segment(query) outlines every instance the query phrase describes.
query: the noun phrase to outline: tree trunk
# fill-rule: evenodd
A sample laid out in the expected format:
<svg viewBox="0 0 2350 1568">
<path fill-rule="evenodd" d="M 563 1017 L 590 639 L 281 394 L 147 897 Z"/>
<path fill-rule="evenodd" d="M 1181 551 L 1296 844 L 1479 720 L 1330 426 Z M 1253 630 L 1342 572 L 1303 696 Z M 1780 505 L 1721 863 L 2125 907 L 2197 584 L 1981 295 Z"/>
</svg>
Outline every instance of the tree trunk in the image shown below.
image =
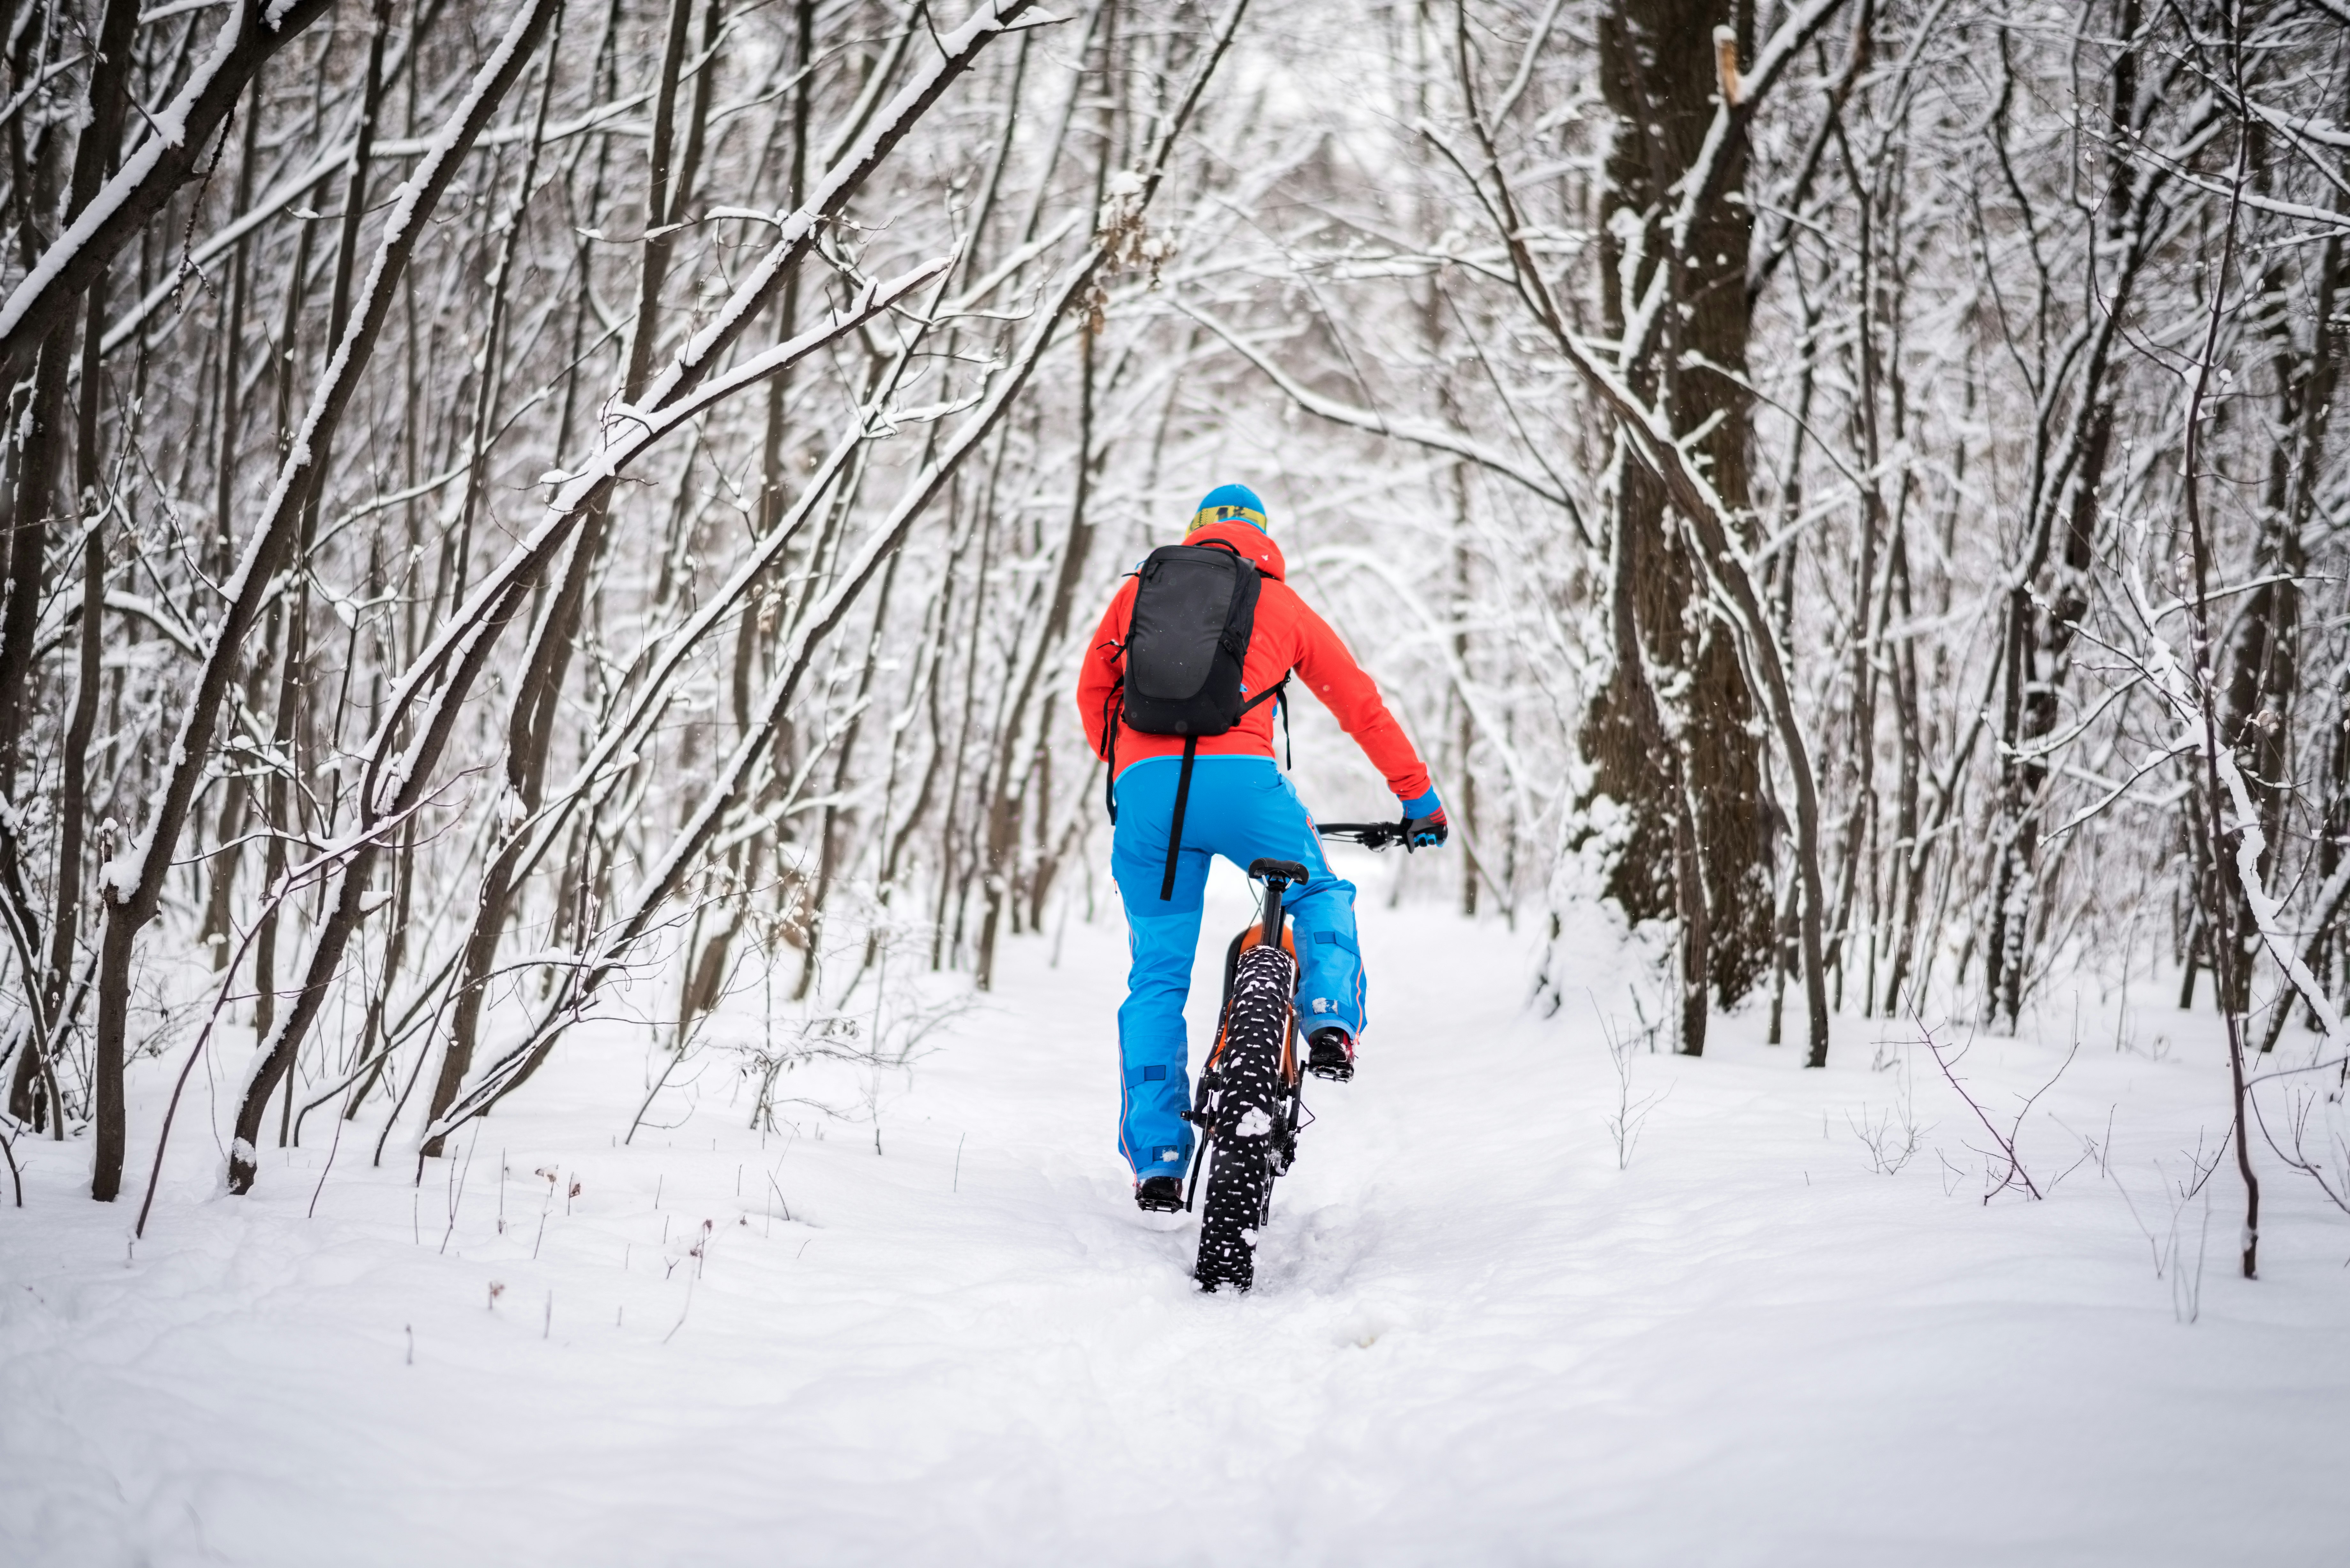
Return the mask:
<svg viewBox="0 0 2350 1568">
<path fill-rule="evenodd" d="M 1678 915 L 1684 946 L 1682 973 L 1730 1006 L 1752 990 L 1771 961 L 1773 920 L 1768 827 L 1752 696 L 1733 643 L 1700 608 L 1702 572 L 1666 517 L 1666 487 L 1638 462 L 1619 462 L 1613 517 L 1617 611 L 1633 623 L 1581 729 L 1580 746 L 1594 765 L 1594 790 L 1625 810 L 1628 833 L 1606 888 L 1633 919 Z M 1598 228 L 1603 311 L 1609 335 L 1622 341 L 1639 298 L 1672 251 L 1659 217 L 1705 143 L 1719 88 L 1714 27 L 1737 27 L 1741 50 L 1751 52 L 1751 13 L 1724 0 L 1614 0 L 1599 19 L 1599 87 L 1615 120 Z M 1685 257 L 1672 258 L 1660 335 L 1640 345 L 1624 371 L 1635 392 L 1661 404 L 1679 433 L 1719 421 L 1696 448 L 1723 504 L 1738 517 L 1749 508 L 1750 398 L 1727 375 L 1679 368 L 1690 356 L 1742 375 L 1751 323 L 1744 279 L 1753 223 L 1743 199 L 1744 152 L 1738 149 L 1691 225 Z M 1625 233 L 1637 234 L 1644 253 L 1626 295 Z M 1660 684 L 1672 690 L 1670 714 L 1659 710 Z M 1662 752 L 1650 743 L 1661 731 L 1671 742 Z"/>
<path fill-rule="evenodd" d="M 49 976 L 41 982 L 46 994 L 63 1002 L 78 915 L 88 745 L 96 720 L 104 567 L 97 495 L 104 485 L 97 426 L 101 408 L 99 369 L 104 327 L 104 266 L 101 263 L 88 274 L 78 479 L 90 533 L 83 552 L 85 615 L 76 707 L 68 727 L 59 839 L 59 888 Z M 68 226 L 94 200 L 119 151 L 129 98 L 130 54 L 138 9 L 135 0 L 107 0 L 88 92 L 88 120 L 78 143 L 66 218 Z M 12 554 L 11 589 L 5 631 L 0 633 L 0 780 L 10 780 L 30 693 L 31 624 L 26 623 L 19 649 L 19 612 L 37 618 L 45 529 L 21 530 Z M 119 1185 L 109 1170 L 119 1171 L 122 1141 L 122 1056 L 99 1050 L 92 1061 L 96 1134 L 92 1197 L 109 1201 Z M 70 349 L 70 324 L 55 332 L 41 350 L 40 366 L 57 368 L 56 412 L 62 415 L 64 360 Z M 60 434 L 52 426 L 49 445 L 53 463 Z M 16 568 L 15 561 L 30 553 L 29 571 Z"/>
</svg>

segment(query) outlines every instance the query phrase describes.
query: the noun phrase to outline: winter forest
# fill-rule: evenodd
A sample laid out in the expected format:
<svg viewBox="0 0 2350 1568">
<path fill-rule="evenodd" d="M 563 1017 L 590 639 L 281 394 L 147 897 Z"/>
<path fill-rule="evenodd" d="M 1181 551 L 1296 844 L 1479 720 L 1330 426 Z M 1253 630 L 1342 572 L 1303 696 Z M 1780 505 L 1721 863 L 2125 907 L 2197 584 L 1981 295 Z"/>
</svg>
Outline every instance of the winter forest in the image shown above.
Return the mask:
<svg viewBox="0 0 2350 1568">
<path fill-rule="evenodd" d="M 1061 1334 L 1108 1334 L 1176 1384 L 1417 1332 L 1430 1365 L 1331 1405 L 1340 1424 L 1503 1399 L 1447 1350 L 1375 1188 L 1396 1145 L 1568 1144 L 1557 1165 L 1464 1187 L 1499 1250 L 1539 1252 L 1577 1186 L 1675 1181 L 1555 1247 L 1677 1293 L 1691 1261 L 1636 1231 L 1767 1177 L 1780 1196 L 1731 1227 L 1896 1249 L 1914 1210 L 1997 1280 L 2118 1259 L 2080 1298 L 2160 1322 L 2113 1332 L 2265 1391 L 2241 1441 L 2297 1448 L 2350 1385 L 2339 1335 L 2350 1231 L 2350 470 L 2335 404 L 2350 348 L 2350 5 L 2299 0 L 1 0 L 0 1090 L 5 1090 L 0 1393 L 19 1561 L 281 1561 L 363 1505 L 304 1474 L 182 1483 L 115 1338 L 221 1334 L 224 1356 L 342 1363 L 335 1329 L 262 1305 L 299 1275 L 360 1313 L 469 1260 L 464 1309 L 524 1348 L 465 1352 L 475 1377 L 609 1309 L 573 1212 L 642 1189 L 597 1268 L 673 1294 L 593 1331 L 694 1362 L 714 1390 L 754 1351 L 690 1352 L 695 1313 L 783 1316 L 813 1356 L 858 1358 L 848 1311 L 961 1248 L 1124 1273 Z M 1139 1230 L 1110 1145 L 1125 949 L 1097 760 L 1071 699 L 1078 662 L 1119 579 L 1226 480 L 1264 494 L 1294 583 L 1347 639 L 1427 761 L 1452 822 L 1444 851 L 1350 860 L 1382 1021 L 1358 1086 L 1315 1099 L 1284 1277 L 1329 1317 L 1298 1328 L 1264 1290 L 1191 1340 L 1177 1232 Z M 1463 1538 L 1435 1522 L 1483 1485 L 1468 1471 L 1346 1561 L 1795 1562 L 1978 1560 L 1960 1522 L 1779 1515 L 1780 1535 L 1577 1513 L 1530 1479 Z M 2063 1533 L 2066 1502 L 2014 1503 L 2022 1562 L 2161 1562 L 2245 1522 L 2186 1488 L 2173 1537 Z M 829 1498 L 809 1561 L 932 1561 L 877 1478 L 926 1473 L 902 1451 Z M 1116 1511 L 1071 1472 L 976 1560 L 1102 1562 Z M 1296 704 L 1297 790 L 1325 818 L 1392 818 L 1396 805 L 1326 712 Z M 1255 1562 L 1334 1562 L 1359 1518 L 1250 1491 Z M 2241 1562 L 2320 1562 L 2350 1517 L 2323 1480 Z M 876 1453 L 900 1429 L 807 1386 L 807 1455 Z M 1148 1562 L 1207 1561 L 1179 1505 L 1120 1473 Z M 626 1530 L 522 1561 L 749 1560 L 748 1532 L 625 1552 Z M 787 1294 L 846 1231 L 910 1252 L 823 1298 Z M 2114 1429 L 2197 1417 L 2115 1365 Z M 382 1304 L 385 1373 L 424 1368 L 425 1306 Z M 1076 1262 L 1026 1235 L 1049 1189 L 1075 1209 Z M 721 1292 L 729 1246 L 806 1246 L 816 1249 Z M 1069 1420 L 1080 1377 L 1027 1388 L 1009 1423 Z M 983 1189 L 997 1230 L 899 1220 Z M 932 1496 L 937 1521 L 988 1516 L 972 1475 Z M 1707 1358 L 1675 1354 L 1671 1397 L 1708 1408 Z M 175 1393 L 193 1443 L 239 1397 Z M 1811 1165 L 1771 1166 L 1762 1096 Z M 1589 1464 L 1658 1488 L 1614 1438 Z M 693 1527 L 762 1528 L 746 1501 Z M 1205 940 L 1243 918 L 1236 877 Z"/>
</svg>

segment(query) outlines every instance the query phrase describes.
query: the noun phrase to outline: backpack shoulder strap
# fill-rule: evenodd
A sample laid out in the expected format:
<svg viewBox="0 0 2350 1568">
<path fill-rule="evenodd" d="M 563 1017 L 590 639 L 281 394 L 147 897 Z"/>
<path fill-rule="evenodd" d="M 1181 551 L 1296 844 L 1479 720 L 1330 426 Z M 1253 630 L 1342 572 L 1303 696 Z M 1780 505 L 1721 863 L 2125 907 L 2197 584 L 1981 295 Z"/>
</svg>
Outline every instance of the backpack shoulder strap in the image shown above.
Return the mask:
<svg viewBox="0 0 2350 1568">
<path fill-rule="evenodd" d="M 1102 713 L 1105 751 L 1105 797 L 1108 820 L 1115 826 L 1118 815 L 1115 785 L 1117 775 L 1117 732 L 1121 721 L 1117 710 L 1125 684 L 1122 677 L 1106 695 Z"/>
<path fill-rule="evenodd" d="M 1285 715 L 1285 689 L 1291 678 L 1291 673 L 1285 672 L 1279 680 L 1270 687 L 1246 701 L 1241 709 L 1243 713 L 1268 701 L 1282 700 Z"/>
<path fill-rule="evenodd" d="M 1285 673 L 1272 686 L 1244 702 L 1242 710 L 1243 715 L 1266 701 L 1277 701 L 1282 723 L 1285 757 L 1284 766 L 1294 771 L 1294 750 L 1292 746 L 1285 690 L 1295 670 Z"/>
</svg>

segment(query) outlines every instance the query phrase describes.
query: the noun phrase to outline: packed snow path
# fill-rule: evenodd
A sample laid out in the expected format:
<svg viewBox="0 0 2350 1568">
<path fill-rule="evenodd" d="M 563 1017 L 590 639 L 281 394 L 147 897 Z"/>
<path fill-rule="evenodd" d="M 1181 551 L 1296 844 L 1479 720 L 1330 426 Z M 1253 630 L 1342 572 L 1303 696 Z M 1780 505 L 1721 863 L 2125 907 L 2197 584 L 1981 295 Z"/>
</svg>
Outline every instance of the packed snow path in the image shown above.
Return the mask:
<svg viewBox="0 0 2350 1568">
<path fill-rule="evenodd" d="M 1616 947 L 1594 916 L 1588 1005 L 1527 1019 L 1524 949 L 1503 926 L 1382 904 L 1371 872 L 1362 910 L 1376 1019 L 1358 1083 L 1310 1091 L 1316 1115 L 1263 1241 L 1253 1295 L 1202 1297 L 1188 1282 L 1193 1221 L 1137 1213 L 1114 1154 L 1113 1015 L 1123 962 L 1118 918 L 1011 944 L 1003 988 L 882 1088 L 876 1128 L 802 1113 L 798 1136 L 750 1134 L 722 1054 L 662 1097 L 633 1148 L 614 1147 L 642 1087 L 648 1033 L 616 1024 L 583 1034 L 422 1189 L 368 1165 L 356 1123 L 321 1189 L 330 1125 L 265 1158 L 255 1197 L 219 1197 L 199 1098 L 145 1242 L 126 1246 L 134 1207 L 87 1203 L 83 1151 L 27 1143 L 27 1208 L 0 1214 L 0 1562 L 35 1563 L 1835 1564 L 2339 1563 L 2350 1522 L 2336 1441 L 2350 1385 L 2350 1230 L 2277 1175 L 2261 1283 L 2232 1278 L 2237 1189 L 2223 1170 L 2210 1215 L 2163 1189 L 2224 1104 L 2210 1043 L 2151 995 L 2103 1024 L 2025 1130 L 2048 1202 L 1981 1199 L 1984 1137 L 1903 1025 L 1840 1018 L 1837 1065 L 1809 1075 L 1742 1016 L 1704 1061 L 1635 1056 L 1630 1092 L 1652 1107 L 1625 1170 L 1607 1126 L 1618 1089 L 1598 1020 L 1629 1027 Z M 2000 1105 L 2055 1071 L 2061 1043 L 1980 1041 L 1961 1073 Z M 1856 1129 L 1898 1108 L 1908 1076 L 1918 1153 L 1888 1178 Z M 1243 906 L 1220 868 L 1206 942 L 1219 950 Z M 2081 1150 L 2113 1118 L 2108 1176 Z"/>
</svg>

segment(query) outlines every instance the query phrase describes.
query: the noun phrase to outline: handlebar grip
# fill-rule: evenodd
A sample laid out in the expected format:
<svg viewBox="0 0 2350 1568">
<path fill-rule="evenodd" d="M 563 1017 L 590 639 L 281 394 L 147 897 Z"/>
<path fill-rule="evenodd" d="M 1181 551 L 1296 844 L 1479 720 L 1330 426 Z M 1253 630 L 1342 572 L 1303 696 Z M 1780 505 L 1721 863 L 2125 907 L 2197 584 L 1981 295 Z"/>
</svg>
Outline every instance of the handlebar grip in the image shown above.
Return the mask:
<svg viewBox="0 0 2350 1568">
<path fill-rule="evenodd" d="M 1380 849 L 1390 844 L 1403 842 L 1407 836 L 1408 821 L 1369 823 L 1325 823 L 1316 825 L 1316 832 L 1323 836 L 1355 842 L 1375 850 Z"/>
</svg>

